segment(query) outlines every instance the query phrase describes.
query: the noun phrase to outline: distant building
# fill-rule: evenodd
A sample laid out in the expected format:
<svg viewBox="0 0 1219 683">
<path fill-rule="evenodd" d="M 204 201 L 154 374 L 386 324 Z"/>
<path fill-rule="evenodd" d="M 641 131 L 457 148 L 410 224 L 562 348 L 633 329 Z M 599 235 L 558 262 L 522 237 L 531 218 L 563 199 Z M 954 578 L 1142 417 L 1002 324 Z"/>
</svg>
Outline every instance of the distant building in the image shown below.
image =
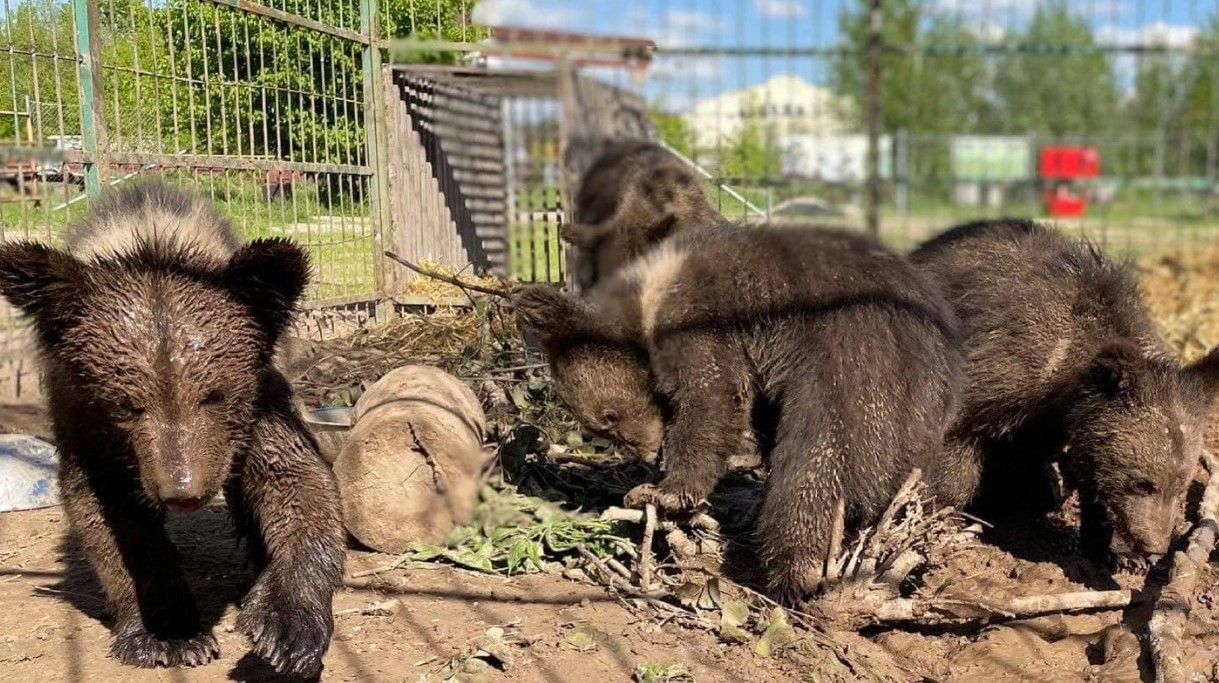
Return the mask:
<svg viewBox="0 0 1219 683">
<path fill-rule="evenodd" d="M 756 117 L 779 142 L 791 134 L 832 134 L 844 132 L 848 127 L 841 114 L 846 110 L 846 101 L 825 88 L 812 84 L 800 77 L 781 73 L 758 85 L 728 92 L 694 103 L 686 117 L 695 138 L 695 146 L 702 149 L 714 149 L 729 142 L 747 119 Z"/>
<path fill-rule="evenodd" d="M 780 138 L 780 157 L 782 174 L 787 177 L 801 178 L 833 183 L 859 183 L 866 180 L 868 140 L 866 135 L 849 133 L 831 134 L 793 133 Z M 878 142 L 879 152 L 879 171 L 882 178 L 892 178 L 892 140 L 890 136 L 881 136 Z"/>
</svg>

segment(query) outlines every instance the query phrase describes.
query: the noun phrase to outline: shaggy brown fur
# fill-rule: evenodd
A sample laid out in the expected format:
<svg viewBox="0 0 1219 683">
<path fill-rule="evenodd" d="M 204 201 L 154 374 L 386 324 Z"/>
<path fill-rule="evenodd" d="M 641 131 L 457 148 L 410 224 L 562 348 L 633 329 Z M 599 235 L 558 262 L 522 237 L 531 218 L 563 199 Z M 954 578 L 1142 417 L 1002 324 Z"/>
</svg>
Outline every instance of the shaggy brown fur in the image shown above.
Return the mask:
<svg viewBox="0 0 1219 683">
<path fill-rule="evenodd" d="M 582 345 L 645 349 L 660 392 L 673 405 L 673 417 L 663 439 L 664 478 L 657 487 L 641 486 L 627 497 L 632 505 L 652 502 L 669 511 L 689 509 L 709 496 L 749 424 L 754 395 L 774 408 L 778 414 L 768 480 L 757 531 L 772 593 L 790 602 L 801 597 L 827 552 L 835 500 L 844 499 L 852 522 L 866 521 L 881 512 L 912 467 L 923 467 L 936 494 L 953 505 L 969 499 L 977 479 L 977 464 L 943 459 L 940 445 L 955 405 L 960 362 L 955 340 L 955 319 L 935 288 L 901 259 L 870 242 L 849 236 L 803 229 L 747 229 L 726 227 L 676 235 L 580 300 L 543 286 L 525 288 L 513 300 L 519 314 L 539 335 L 551 355 Z M 634 356 L 622 354 L 625 375 Z M 619 411 L 619 429 L 630 415 Z"/>
<path fill-rule="evenodd" d="M 662 412 L 663 398 L 657 395 L 654 380 L 648 368 L 646 352 L 642 347 L 615 346 L 593 343 L 574 343 L 569 346 L 552 349 L 547 355 L 557 395 L 584 427 L 625 447 L 646 463 L 655 463 L 663 439 L 664 419 Z"/>
<path fill-rule="evenodd" d="M 115 620 L 112 653 L 124 663 L 148 667 L 204 664 L 218 655 L 216 640 L 200 621 L 163 523 L 166 507 L 198 508 L 223 489 L 240 531 L 247 535 L 262 572 L 244 602 L 238 623 L 257 651 L 281 671 L 309 675 L 319 670 L 332 633 L 332 597 L 342 573 L 344 543 L 337 487 L 312 437 L 294 410 L 291 387 L 271 364 L 271 354 L 308 280 L 307 256 L 285 240 L 256 240 L 241 247 L 227 224 L 203 201 L 154 183 L 107 195 L 69 234 L 68 253 L 30 242 L 0 246 L 0 293 L 34 319 L 61 460 L 62 496 L 69 521 L 102 585 Z"/>
<path fill-rule="evenodd" d="M 1094 246 L 1070 240 L 1031 221 L 1001 220 L 962 225 L 928 242 L 911 255 L 914 263 L 939 280 L 963 323 L 968 379 L 962 412 L 950 437 L 957 447 L 983 453 L 987 482 L 980 502 L 1030 498 L 1029 474 L 1041 475 L 1051 460 L 1059 461 L 1066 483 L 1081 492 L 1083 544 L 1093 552 L 1111 551 L 1120 557 L 1164 554 L 1170 546 L 1183 497 L 1198 459 L 1209 410 L 1219 384 L 1219 350 L 1197 363 L 1183 368 L 1154 325 L 1140 297 L 1135 276 L 1129 267 L 1107 260 Z"/>
<path fill-rule="evenodd" d="M 576 283 L 583 291 L 609 277 L 620 268 L 675 232 L 703 226 L 714 226 L 726 221 L 712 207 L 697 178 L 686 164 L 658 145 L 648 142 L 630 142 L 613 146 L 596 159 L 581 179 L 575 199 L 574 222 L 561 227 L 561 237 L 575 247 L 574 268 Z"/>
</svg>

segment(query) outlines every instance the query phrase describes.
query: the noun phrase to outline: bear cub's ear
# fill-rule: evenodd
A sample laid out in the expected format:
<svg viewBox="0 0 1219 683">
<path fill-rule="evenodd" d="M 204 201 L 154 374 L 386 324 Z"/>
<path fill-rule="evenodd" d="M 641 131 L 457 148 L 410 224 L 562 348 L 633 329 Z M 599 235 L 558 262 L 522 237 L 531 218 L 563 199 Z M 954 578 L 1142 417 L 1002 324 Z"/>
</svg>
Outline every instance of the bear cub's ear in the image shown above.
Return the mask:
<svg viewBox="0 0 1219 683">
<path fill-rule="evenodd" d="M 1209 408 L 1214 402 L 1219 393 L 1219 347 L 1216 347 L 1200 359 L 1184 367 L 1180 371 L 1181 381 L 1196 391 L 1203 408 Z"/>
<path fill-rule="evenodd" d="M 1147 365 L 1147 360 L 1135 345 L 1126 341 L 1119 341 L 1108 344 L 1098 352 L 1086 374 L 1085 383 L 1090 389 L 1107 396 L 1127 395 L 1134 390 L 1139 373 Z"/>
<path fill-rule="evenodd" d="M 247 307 L 271 343 L 275 343 L 291 321 L 297 305 L 310 280 L 310 267 L 308 254 L 291 240 L 283 238 L 261 238 L 247 243 L 234 253 L 221 275 L 222 284 L 237 300 Z"/>
<path fill-rule="evenodd" d="M 32 318 L 44 343 L 52 345 L 62 337 L 64 329 L 78 312 L 85 285 L 88 266 L 67 253 L 36 242 L 21 241 L 0 245 L 0 293 L 13 305 Z"/>
</svg>

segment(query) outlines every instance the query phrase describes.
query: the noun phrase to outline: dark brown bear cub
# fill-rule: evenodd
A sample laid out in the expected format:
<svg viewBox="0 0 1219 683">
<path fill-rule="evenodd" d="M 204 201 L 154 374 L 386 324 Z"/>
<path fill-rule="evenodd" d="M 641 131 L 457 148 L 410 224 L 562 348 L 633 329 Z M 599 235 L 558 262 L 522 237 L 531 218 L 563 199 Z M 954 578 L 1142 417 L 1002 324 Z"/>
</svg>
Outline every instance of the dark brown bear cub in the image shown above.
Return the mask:
<svg viewBox="0 0 1219 683">
<path fill-rule="evenodd" d="M 0 293 L 33 319 L 61 461 L 62 498 L 70 525 L 101 582 L 114 619 L 113 655 L 125 663 L 143 667 L 205 664 L 219 654 L 216 639 L 202 625 L 163 522 L 166 508 L 194 509 L 208 503 L 222 488 L 239 527 L 262 571 L 243 603 L 238 622 L 257 652 L 282 672 L 311 675 L 319 671 L 333 631 L 332 598 L 342 574 L 344 543 L 337 485 L 293 406 L 291 387 L 271 364 L 272 352 L 308 281 L 308 259 L 300 248 L 285 240 L 267 239 L 240 244 L 229 225 L 205 202 L 157 183 L 120 190 L 103 198 L 84 220 L 69 229 L 66 252 L 30 242 L 0 246 Z"/>
<path fill-rule="evenodd" d="M 962 362 L 957 345 L 955 317 L 934 286 L 902 259 L 867 240 L 803 229 L 751 229 L 727 227 L 676 234 L 578 300 L 545 286 L 526 287 L 513 298 L 518 315 L 540 335 L 550 357 L 597 344 L 621 352 L 603 357 L 620 365 L 618 376 L 640 376 L 645 358 L 656 379 L 655 387 L 673 410 L 663 441 L 664 478 L 657 486 L 638 487 L 627 496 L 631 505 L 651 502 L 668 511 L 687 510 L 702 502 L 717 484 L 751 420 L 755 397 L 774 407 L 777 420 L 757 534 L 772 594 L 795 603 L 814 585 L 828 549 L 836 502 L 844 502 L 850 522 L 865 523 L 881 512 L 912 467 L 922 468 L 935 495 L 946 504 L 959 504 L 973 495 L 978 463 L 953 459 L 960 453 L 942 451 L 943 438 L 955 409 Z M 653 401 L 649 382 L 614 382 L 615 396 L 627 407 Z M 655 412 L 615 410 L 617 429 L 646 433 L 658 421 Z M 555 373 L 560 386 L 574 379 Z M 622 400 L 632 386 L 636 397 Z M 575 384 L 591 384 L 577 374 Z"/>
<path fill-rule="evenodd" d="M 978 451 L 986 466 L 980 504 L 997 503 L 997 512 L 1008 514 L 1008 497 L 1028 501 L 1031 491 L 1046 491 L 1043 474 L 1056 459 L 1069 486 L 1081 492 L 1081 540 L 1088 552 L 1141 562 L 1144 556 L 1164 554 L 1170 547 L 1183 498 L 1199 458 L 1207 420 L 1219 383 L 1219 351 L 1184 367 L 1156 329 L 1142 301 L 1132 269 L 1104 257 L 1097 249 L 1027 220 L 1000 220 L 963 225 L 929 241 L 910 256 L 914 263 L 940 281 L 963 324 L 968 376 L 962 410 L 949 438 L 950 446 Z M 1043 511 L 1054 497 L 1041 494 Z"/>
<path fill-rule="evenodd" d="M 581 177 L 575 198 L 574 222 L 561 227 L 561 237 L 575 248 L 574 268 L 576 284 L 584 290 L 613 275 L 617 270 L 645 252 L 671 234 L 692 228 L 717 225 L 727 222 L 712 206 L 695 175 L 688 165 L 656 143 L 635 141 L 611 146 L 598 157 Z"/>
</svg>

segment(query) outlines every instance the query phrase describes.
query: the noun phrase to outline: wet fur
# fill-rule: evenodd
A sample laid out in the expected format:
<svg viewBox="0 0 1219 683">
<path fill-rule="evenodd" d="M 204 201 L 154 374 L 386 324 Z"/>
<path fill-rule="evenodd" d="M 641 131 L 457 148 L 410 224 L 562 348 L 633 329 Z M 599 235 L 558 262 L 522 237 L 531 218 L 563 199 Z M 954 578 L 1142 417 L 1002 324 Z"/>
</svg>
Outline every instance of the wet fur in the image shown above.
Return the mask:
<svg viewBox="0 0 1219 683">
<path fill-rule="evenodd" d="M 613 146 L 597 158 L 582 177 L 577 190 L 572 223 L 562 226 L 561 237 L 574 247 L 575 281 L 581 290 L 587 290 L 674 233 L 689 229 L 722 224 L 726 221 L 712 206 L 693 170 L 679 159 L 653 142 L 629 142 Z"/>
<path fill-rule="evenodd" d="M 1094 246 L 1069 239 L 1032 221 L 1002 220 L 965 224 L 933 239 L 911 254 L 912 261 L 941 284 L 963 324 L 968 377 L 961 414 L 948 439 L 954 448 L 976 451 L 986 464 L 986 483 L 979 498 L 982 513 L 1000 515 L 1023 503 L 1026 512 L 1042 512 L 1056 502 L 1045 478 L 1050 463 L 1058 460 L 1067 485 L 1081 492 L 1083 545 L 1093 554 L 1154 555 L 1166 553 L 1199 452 L 1219 372 L 1219 354 L 1214 352 L 1194 366 L 1183 367 L 1156 329 L 1141 299 L 1133 269 L 1104 257 Z"/>
<path fill-rule="evenodd" d="M 654 502 L 667 510 L 690 509 L 710 495 L 749 424 L 756 397 L 778 411 L 769 477 L 756 531 L 772 593 L 791 602 L 803 595 L 827 550 L 835 500 L 843 497 L 852 523 L 865 522 L 880 513 L 911 468 L 922 467 L 939 499 L 957 505 L 971 497 L 978 475 L 977 462 L 951 460 L 960 453 L 941 451 L 942 439 L 956 406 L 960 369 L 955 318 L 933 285 L 899 258 L 869 241 L 841 234 L 799 229 L 725 227 L 675 235 L 579 300 L 542 286 L 526 288 L 514 299 L 519 315 L 540 334 L 550 355 L 580 344 L 624 348 L 643 344 L 660 393 L 674 410 L 664 437 L 664 479 L 653 489 L 636 489 L 631 503 Z"/>
<path fill-rule="evenodd" d="M 311 435 L 294 410 L 291 387 L 271 363 L 272 352 L 308 280 L 308 260 L 300 248 L 284 240 L 257 240 L 243 245 L 205 201 L 158 184 L 122 189 L 104 198 L 81 223 L 71 227 L 67 252 L 32 243 L 9 243 L 0 248 L 0 292 L 34 320 L 61 462 L 62 497 L 70 525 L 101 582 L 114 620 L 113 654 L 124 663 L 143 667 L 204 664 L 218 655 L 216 640 L 202 625 L 163 525 L 167 503 L 204 504 L 222 490 L 261 573 L 243 603 L 237 625 L 253 640 L 254 650 L 281 671 L 308 675 L 318 672 L 332 632 L 332 596 L 342 574 L 344 543 L 337 486 Z"/>
</svg>

